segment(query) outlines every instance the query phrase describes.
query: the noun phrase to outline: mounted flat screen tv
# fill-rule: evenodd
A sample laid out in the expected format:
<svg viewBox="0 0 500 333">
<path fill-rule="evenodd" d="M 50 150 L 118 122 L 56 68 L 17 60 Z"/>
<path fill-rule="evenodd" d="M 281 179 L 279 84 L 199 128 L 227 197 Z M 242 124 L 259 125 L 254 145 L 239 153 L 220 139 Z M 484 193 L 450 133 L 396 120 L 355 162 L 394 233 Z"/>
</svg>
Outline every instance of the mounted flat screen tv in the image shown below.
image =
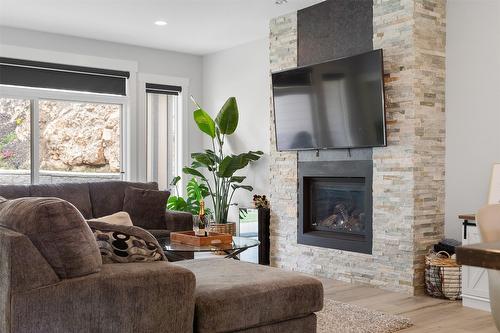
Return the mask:
<svg viewBox="0 0 500 333">
<path fill-rule="evenodd" d="M 309 66 L 278 72 L 272 74 L 276 142 L 278 151 L 295 150 L 375 147 L 386 146 L 385 114 L 383 78 L 383 57 L 382 50 L 375 50 L 358 55 Z"/>
</svg>

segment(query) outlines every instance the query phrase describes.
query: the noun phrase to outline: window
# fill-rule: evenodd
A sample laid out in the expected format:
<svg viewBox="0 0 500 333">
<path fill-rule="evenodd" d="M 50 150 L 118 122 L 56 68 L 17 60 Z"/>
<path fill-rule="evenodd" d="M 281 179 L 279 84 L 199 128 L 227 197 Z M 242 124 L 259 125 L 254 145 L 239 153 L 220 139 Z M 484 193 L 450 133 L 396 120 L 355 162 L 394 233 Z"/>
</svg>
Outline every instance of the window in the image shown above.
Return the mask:
<svg viewBox="0 0 500 333">
<path fill-rule="evenodd" d="M 179 174 L 179 170 L 177 170 L 178 150 L 177 139 L 177 118 L 180 87 L 146 83 L 146 90 L 147 133 L 147 177 L 148 181 L 157 181 L 160 189 L 167 189 L 173 178 Z"/>
<path fill-rule="evenodd" d="M 16 185 L 17 184 L 29 184 L 31 181 L 31 152 L 31 101 L 26 99 L 6 98 L 0 98 L 0 184 Z"/>
<path fill-rule="evenodd" d="M 79 182 L 105 180 L 121 180 L 120 124 L 121 120 L 122 106 L 117 104 L 113 104 L 48 100 L 39 100 L 39 107 L 39 183 Z"/>
<path fill-rule="evenodd" d="M 96 69 L 43 63 L 18 61 L 13 59 L 0 58 L 0 184 L 15 184 L 75 182 L 118 180 L 122 179 L 124 154 L 123 139 L 123 114 L 127 100 L 125 96 L 126 77 L 123 73 Z"/>
</svg>

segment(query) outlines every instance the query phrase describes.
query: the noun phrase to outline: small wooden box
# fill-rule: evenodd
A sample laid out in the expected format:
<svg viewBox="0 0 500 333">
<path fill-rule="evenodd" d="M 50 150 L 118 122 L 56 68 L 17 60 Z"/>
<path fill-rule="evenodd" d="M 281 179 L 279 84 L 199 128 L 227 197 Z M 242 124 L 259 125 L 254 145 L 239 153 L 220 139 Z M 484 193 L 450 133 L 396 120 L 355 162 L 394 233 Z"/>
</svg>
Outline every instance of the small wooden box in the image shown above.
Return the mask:
<svg viewBox="0 0 500 333">
<path fill-rule="evenodd" d="M 170 237 L 171 241 L 195 246 L 206 246 L 224 244 L 232 244 L 232 235 L 228 234 L 211 232 L 205 237 L 195 236 L 194 231 L 185 231 L 183 232 L 171 232 Z"/>
</svg>

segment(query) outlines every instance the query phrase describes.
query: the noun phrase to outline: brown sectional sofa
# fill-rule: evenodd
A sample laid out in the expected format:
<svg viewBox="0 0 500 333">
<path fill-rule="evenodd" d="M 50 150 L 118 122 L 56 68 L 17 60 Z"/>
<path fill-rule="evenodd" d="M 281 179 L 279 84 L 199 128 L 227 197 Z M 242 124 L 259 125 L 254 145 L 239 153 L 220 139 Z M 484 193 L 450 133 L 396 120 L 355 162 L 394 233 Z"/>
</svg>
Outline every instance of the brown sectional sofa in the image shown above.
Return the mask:
<svg viewBox="0 0 500 333">
<path fill-rule="evenodd" d="M 92 232 L 80 213 L 69 202 L 56 198 L 22 198 L 13 200 L 0 199 L 0 333 L 61 332 L 192 332 L 193 322 L 195 279 L 194 274 L 187 269 L 162 261 L 143 263 L 111 264 L 103 265 L 99 248 Z"/>
<path fill-rule="evenodd" d="M 32 198 L 7 201 L 0 199 L 0 333 L 35 332 L 191 332 L 316 333 L 316 318 L 314 313 L 322 308 L 323 288 L 320 281 L 312 277 L 268 267 L 226 259 L 187 260 L 175 263 L 160 261 L 145 263 L 102 264 L 97 244 L 88 225 L 79 213 L 64 200 L 71 202 L 87 218 L 97 217 L 119 211 L 124 190 L 127 186 L 155 188 L 156 184 L 112 182 L 106 183 L 18 186 L 0 186 L 0 196 L 11 198 L 30 196 L 56 196 L 65 200 Z M 167 212 L 166 231 L 191 228 L 191 215 Z"/>
</svg>

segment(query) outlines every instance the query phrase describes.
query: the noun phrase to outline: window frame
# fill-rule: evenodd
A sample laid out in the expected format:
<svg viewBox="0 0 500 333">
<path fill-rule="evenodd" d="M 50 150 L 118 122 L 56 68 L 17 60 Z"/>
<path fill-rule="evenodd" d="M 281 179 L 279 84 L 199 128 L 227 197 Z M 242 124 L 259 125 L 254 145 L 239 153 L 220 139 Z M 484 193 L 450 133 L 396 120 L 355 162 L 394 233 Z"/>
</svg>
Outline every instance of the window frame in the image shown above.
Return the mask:
<svg viewBox="0 0 500 333">
<path fill-rule="evenodd" d="M 178 95 L 177 120 L 176 126 L 177 140 L 177 170 L 181 173 L 183 166 L 187 164 L 190 160 L 189 151 L 189 117 L 186 113 L 189 109 L 189 91 L 190 79 L 182 77 L 168 76 L 146 73 L 138 73 L 137 80 L 138 114 L 137 112 L 138 122 L 138 133 L 137 138 L 139 147 L 144 147 L 146 148 L 138 152 L 138 181 L 149 181 L 147 171 L 147 144 L 148 140 L 147 121 L 147 100 L 146 83 L 176 86 L 182 87 Z M 179 194 L 182 195 L 184 187 L 184 176 L 178 184 Z"/>
<path fill-rule="evenodd" d="M 130 177 L 129 170 L 128 124 L 129 114 L 129 101 L 127 96 L 111 95 L 70 91 L 36 88 L 12 86 L 0 85 L 0 98 L 6 98 L 30 100 L 30 136 L 31 134 L 30 143 L 30 166 L 31 184 L 39 184 L 40 174 L 40 161 L 39 146 L 40 142 L 39 121 L 39 100 L 49 100 L 73 102 L 92 103 L 115 104 L 121 106 L 120 117 L 120 179 L 125 180 Z"/>
</svg>

